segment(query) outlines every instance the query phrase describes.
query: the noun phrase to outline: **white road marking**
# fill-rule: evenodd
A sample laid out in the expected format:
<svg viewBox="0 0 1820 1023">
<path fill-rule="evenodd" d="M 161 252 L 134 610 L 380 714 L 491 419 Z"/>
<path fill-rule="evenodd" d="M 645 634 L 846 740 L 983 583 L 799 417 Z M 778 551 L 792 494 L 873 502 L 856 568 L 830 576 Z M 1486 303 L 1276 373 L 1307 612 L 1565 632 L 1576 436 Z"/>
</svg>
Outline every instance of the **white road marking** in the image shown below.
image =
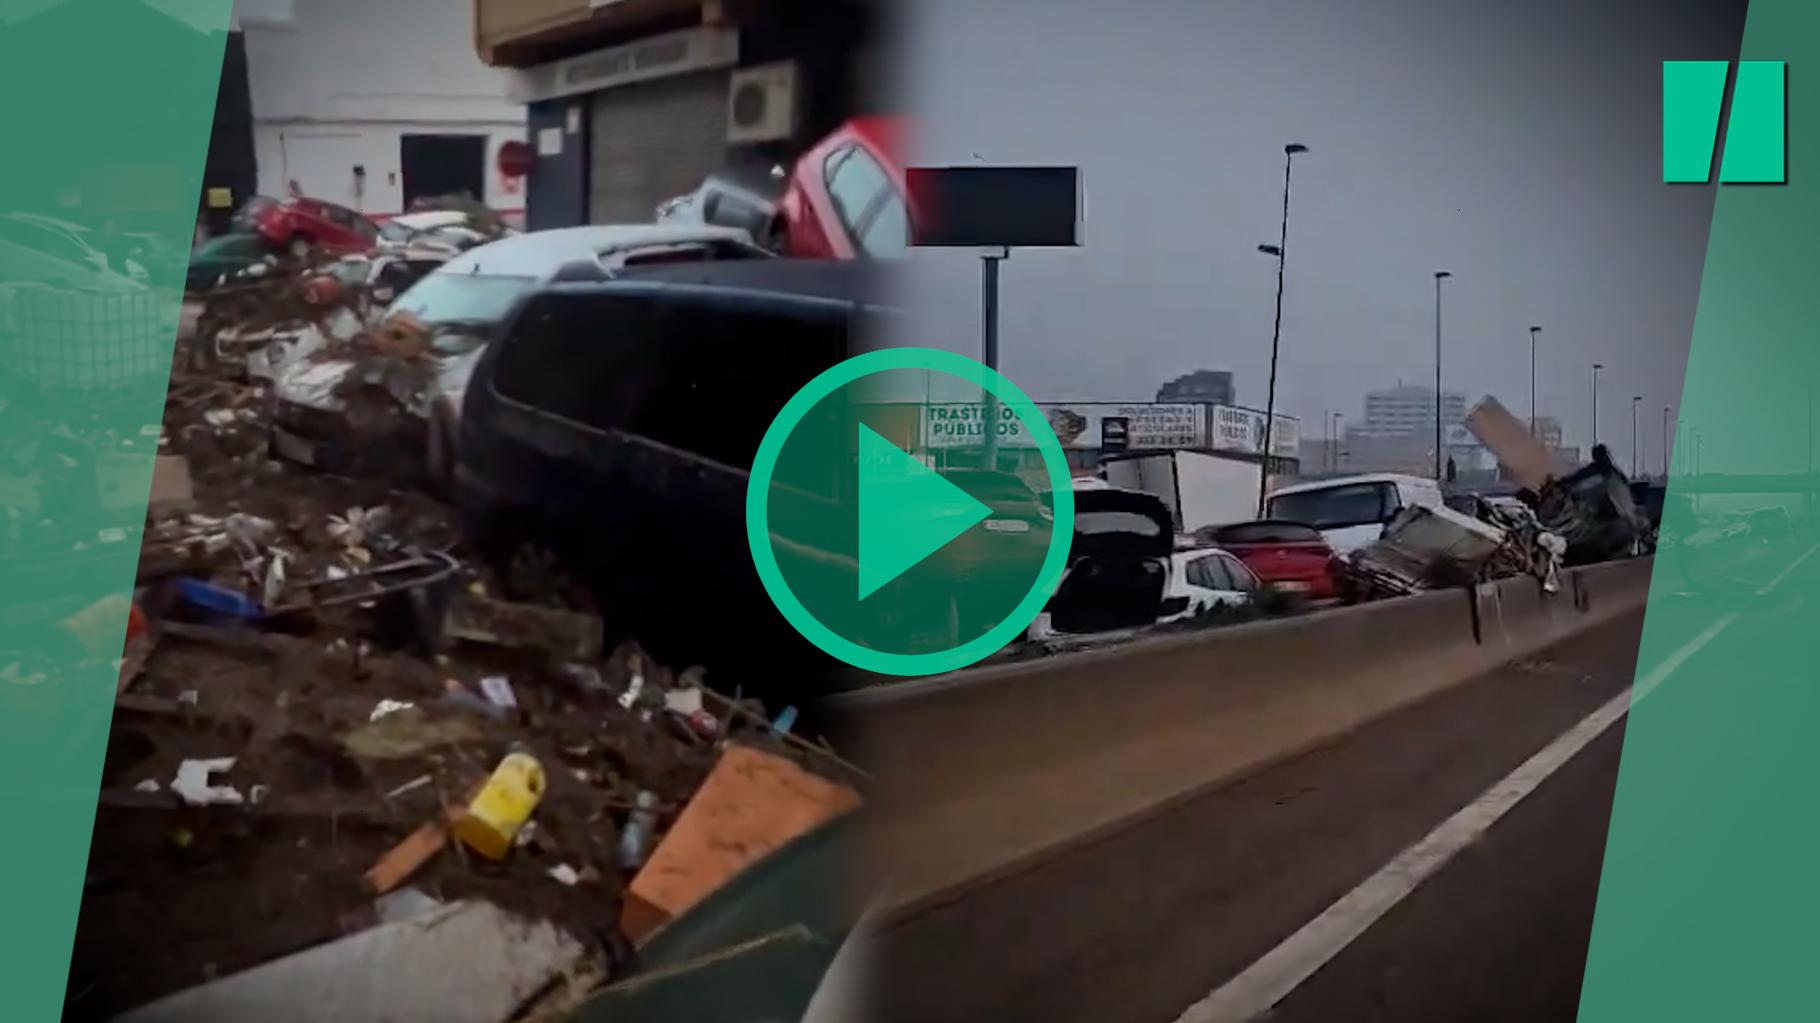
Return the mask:
<svg viewBox="0 0 1820 1023">
<path fill-rule="evenodd" d="M 1239 974 L 1187 1009 L 1176 1023 L 1247 1023 L 1265 1014 L 1340 953 L 1419 886 L 1487 832 L 1503 816 L 1626 714 L 1634 701 L 1644 699 L 1694 655 L 1739 619 L 1740 612 L 1728 612 L 1634 683 L 1548 745 Z M 1820 548 L 1816 543 L 1757 592 L 1765 596 Z"/>
</svg>

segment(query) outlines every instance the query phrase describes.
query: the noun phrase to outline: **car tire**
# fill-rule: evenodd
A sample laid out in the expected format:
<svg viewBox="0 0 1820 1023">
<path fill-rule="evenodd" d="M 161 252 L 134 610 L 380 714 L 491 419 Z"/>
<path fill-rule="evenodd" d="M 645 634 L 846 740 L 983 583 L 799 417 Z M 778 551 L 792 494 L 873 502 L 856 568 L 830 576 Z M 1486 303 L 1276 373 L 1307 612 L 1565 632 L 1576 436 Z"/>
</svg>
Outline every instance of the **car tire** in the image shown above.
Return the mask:
<svg viewBox="0 0 1820 1023">
<path fill-rule="evenodd" d="M 287 251 L 292 258 L 301 260 L 308 258 L 312 249 L 312 244 L 306 236 L 296 235 L 291 238 L 287 245 Z"/>
</svg>

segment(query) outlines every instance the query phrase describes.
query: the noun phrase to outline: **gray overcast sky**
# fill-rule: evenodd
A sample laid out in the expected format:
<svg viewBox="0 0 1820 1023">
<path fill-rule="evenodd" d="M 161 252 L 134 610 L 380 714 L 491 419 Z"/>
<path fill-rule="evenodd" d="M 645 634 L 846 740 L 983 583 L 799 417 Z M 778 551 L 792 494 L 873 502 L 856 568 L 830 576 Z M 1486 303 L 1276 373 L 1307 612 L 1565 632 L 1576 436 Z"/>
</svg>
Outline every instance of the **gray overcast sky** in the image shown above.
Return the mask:
<svg viewBox="0 0 1820 1023">
<path fill-rule="evenodd" d="M 1628 463 L 1631 394 L 1643 394 L 1647 460 L 1659 459 L 1662 406 L 1678 404 L 1711 213 L 1712 189 L 1664 186 L 1660 179 L 1660 61 L 1736 57 L 1744 5 L 1726 0 L 1226 0 L 915 0 L 907 5 L 902 86 L 919 126 L 913 155 L 922 163 L 1064 163 L 1083 167 L 1088 214 L 1084 249 L 1017 253 L 1003 270 L 1003 369 L 1036 399 L 1150 400 L 1161 381 L 1198 366 L 1233 369 L 1241 403 L 1264 405 L 1276 264 L 1255 249 L 1279 234 L 1284 143 L 1308 144 L 1294 171 L 1278 405 L 1317 437 L 1325 409 L 1358 416 L 1365 389 L 1433 380 L 1433 270 L 1452 270 L 1444 300 L 1446 388 L 1497 395 L 1520 417 L 1529 406 L 1527 326 L 1542 324 L 1539 412 L 1562 417 L 1570 443 L 1585 443 L 1591 416 L 1590 364 L 1602 361 L 1601 436 Z M 978 263 L 967 253 L 921 252 L 915 262 L 917 341 L 978 355 Z"/>
</svg>

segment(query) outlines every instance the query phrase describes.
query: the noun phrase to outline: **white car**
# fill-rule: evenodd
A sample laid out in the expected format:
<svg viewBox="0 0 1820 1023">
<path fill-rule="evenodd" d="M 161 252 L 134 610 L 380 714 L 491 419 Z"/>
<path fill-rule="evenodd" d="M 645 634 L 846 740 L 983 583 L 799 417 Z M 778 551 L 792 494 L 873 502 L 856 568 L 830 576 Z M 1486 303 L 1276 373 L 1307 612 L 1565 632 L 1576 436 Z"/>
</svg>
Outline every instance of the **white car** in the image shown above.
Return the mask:
<svg viewBox="0 0 1820 1023">
<path fill-rule="evenodd" d="M 1048 604 L 1026 632 L 1026 638 L 1043 642 L 1061 636 L 1112 635 L 1248 606 L 1262 587 L 1256 576 L 1235 557 L 1222 549 L 1178 541 L 1166 505 L 1153 494 L 1110 486 L 1100 479 L 1083 478 L 1074 480 L 1075 533 L 1068 566 Z"/>
<path fill-rule="evenodd" d="M 1187 547 L 1176 551 L 1171 557 L 1166 594 L 1158 620 L 1162 624 L 1250 607 L 1264 586 L 1256 575 L 1235 556 L 1219 548 L 1203 547 Z"/>
<path fill-rule="evenodd" d="M 1382 537 L 1385 526 L 1408 506 L 1442 506 L 1445 498 L 1434 479 L 1399 474 L 1381 473 L 1322 480 L 1282 487 L 1268 495 L 1265 519 L 1298 523 L 1317 528 L 1335 554 L 1344 557 Z"/>
<path fill-rule="evenodd" d="M 474 228 L 469 214 L 459 211 L 428 211 L 419 213 L 403 214 L 391 218 L 381 225 L 379 245 L 382 250 L 434 247 L 459 252 L 488 242 L 488 235 Z M 508 237 L 518 232 L 508 232 Z"/>
<path fill-rule="evenodd" d="M 30 247 L 72 262 L 84 263 L 99 273 L 115 273 L 141 285 L 148 283 L 150 275 L 136 262 L 128 258 L 121 267 L 112 267 L 107 256 L 89 241 L 94 233 L 88 227 L 56 218 L 30 213 L 13 213 L 6 215 L 13 225 L 7 240 L 24 242 Z"/>
</svg>

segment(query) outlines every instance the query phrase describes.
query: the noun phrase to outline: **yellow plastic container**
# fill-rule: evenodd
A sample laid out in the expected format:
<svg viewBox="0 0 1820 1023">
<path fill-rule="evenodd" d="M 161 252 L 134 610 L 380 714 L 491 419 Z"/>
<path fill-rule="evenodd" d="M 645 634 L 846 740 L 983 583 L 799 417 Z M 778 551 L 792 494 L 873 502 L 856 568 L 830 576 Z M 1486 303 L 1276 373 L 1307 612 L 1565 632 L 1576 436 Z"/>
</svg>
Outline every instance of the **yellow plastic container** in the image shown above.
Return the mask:
<svg viewBox="0 0 1820 1023">
<path fill-rule="evenodd" d="M 454 835 L 479 854 L 493 860 L 503 860 L 513 847 L 516 835 L 535 810 L 545 790 L 545 775 L 541 764 L 528 754 L 512 753 L 504 758 L 464 812 L 457 813 L 451 827 Z"/>
</svg>

